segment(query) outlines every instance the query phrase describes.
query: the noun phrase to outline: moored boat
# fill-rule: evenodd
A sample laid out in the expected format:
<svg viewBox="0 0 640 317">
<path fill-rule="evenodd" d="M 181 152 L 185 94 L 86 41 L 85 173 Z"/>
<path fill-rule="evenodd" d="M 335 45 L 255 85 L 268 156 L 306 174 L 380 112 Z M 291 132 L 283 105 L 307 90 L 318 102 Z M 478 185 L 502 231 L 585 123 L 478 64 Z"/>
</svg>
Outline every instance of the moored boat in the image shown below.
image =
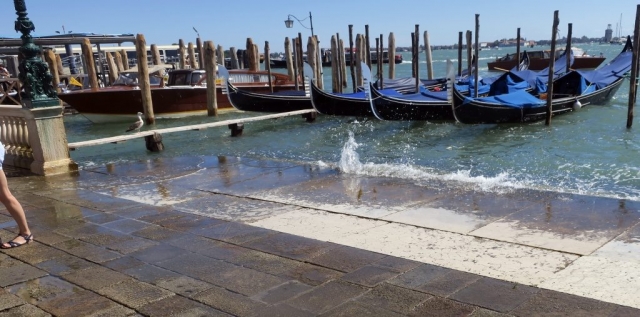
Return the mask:
<svg viewBox="0 0 640 317">
<path fill-rule="evenodd" d="M 134 121 L 137 112 L 143 112 L 141 92 L 137 83 L 137 70 L 133 69 L 121 73 L 112 86 L 98 89 L 87 89 L 68 91 L 59 94 L 59 98 L 65 102 L 89 120 L 96 123 L 109 122 Z M 205 71 L 195 69 L 175 70 L 168 72 L 168 82 L 164 85 L 163 78 L 164 66 L 156 66 L 149 69 L 150 76 L 151 92 L 154 114 L 156 118 L 175 118 L 196 115 L 205 115 L 207 111 L 207 99 L 206 92 Z M 294 90 L 295 86 L 285 74 L 273 73 L 270 78 L 266 71 L 251 71 L 243 69 L 229 71 L 237 87 L 247 91 L 260 92 L 270 91 L 268 84 L 271 80 L 275 91 Z M 226 96 L 222 94 L 221 80 L 217 89 L 217 105 L 220 110 L 233 109 Z"/>
<path fill-rule="evenodd" d="M 589 55 L 581 49 L 573 46 L 571 50 L 575 60 L 572 65 L 572 69 L 596 69 L 605 59 L 605 57 Z M 528 70 L 541 70 L 549 66 L 550 50 L 541 50 L 539 51 L 528 51 L 529 65 Z M 495 60 L 487 64 L 489 70 L 497 70 L 504 71 L 509 70 L 516 66 L 517 63 L 516 54 L 506 54 L 506 55 Z M 561 48 L 556 51 L 554 58 L 558 58 L 564 53 L 565 49 Z"/>
<path fill-rule="evenodd" d="M 229 73 L 224 66 L 220 66 L 218 71 L 223 81 L 223 85 L 226 85 L 227 89 L 226 93 L 230 104 L 237 110 L 245 111 L 268 112 L 287 112 L 314 108 L 312 107 L 309 90 L 309 76 L 313 77 L 313 71 L 305 62 L 305 79 L 304 90 L 290 90 L 275 92 L 262 93 L 245 90 L 234 85 L 232 80 L 225 80 L 229 77 Z"/>
<path fill-rule="evenodd" d="M 591 104 L 602 104 L 610 100 L 622 84 L 624 77 L 631 69 L 632 51 L 631 40 L 629 36 L 627 42 L 620 54 L 605 66 L 595 70 L 573 70 L 553 81 L 552 110 L 552 114 L 556 115 L 570 112 Z M 547 109 L 546 90 L 539 86 L 532 92 L 521 89 L 505 93 L 476 98 L 465 97 L 458 89 L 454 89 L 454 99 L 453 109 L 456 120 L 463 123 L 513 123 L 538 121 L 546 118 Z"/>
</svg>

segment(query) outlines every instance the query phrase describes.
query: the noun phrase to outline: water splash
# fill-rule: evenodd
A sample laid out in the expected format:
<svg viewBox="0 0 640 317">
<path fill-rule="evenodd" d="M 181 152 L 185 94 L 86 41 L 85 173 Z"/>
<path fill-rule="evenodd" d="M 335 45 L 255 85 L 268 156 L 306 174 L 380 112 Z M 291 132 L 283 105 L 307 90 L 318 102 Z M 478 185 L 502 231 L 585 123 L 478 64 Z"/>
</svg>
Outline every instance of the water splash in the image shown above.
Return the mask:
<svg viewBox="0 0 640 317">
<path fill-rule="evenodd" d="M 350 130 L 348 139 L 344 145 L 341 152 L 341 158 L 339 163 L 339 167 L 342 172 L 349 173 L 358 174 L 362 168 L 362 164 L 359 155 L 356 151 L 359 145 L 355 140 L 354 133 Z"/>
</svg>

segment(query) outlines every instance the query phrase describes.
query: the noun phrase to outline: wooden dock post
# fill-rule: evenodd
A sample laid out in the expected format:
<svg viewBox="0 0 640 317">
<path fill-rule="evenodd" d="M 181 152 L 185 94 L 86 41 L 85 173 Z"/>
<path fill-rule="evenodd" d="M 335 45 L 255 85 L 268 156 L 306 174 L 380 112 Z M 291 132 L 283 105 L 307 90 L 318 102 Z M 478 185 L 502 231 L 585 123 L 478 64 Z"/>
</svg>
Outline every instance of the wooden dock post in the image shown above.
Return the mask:
<svg viewBox="0 0 640 317">
<path fill-rule="evenodd" d="M 633 37 L 633 42 L 632 64 L 630 76 L 629 80 L 630 82 L 627 123 L 626 126 L 628 129 L 632 127 L 634 114 L 634 106 L 636 102 L 637 96 L 637 82 L 639 63 L 638 59 L 640 58 L 640 5 L 637 5 L 635 23 Z"/>
<path fill-rule="evenodd" d="M 284 45 L 285 51 L 285 56 L 287 72 L 289 79 L 293 81 L 295 76 L 294 71 L 291 42 L 289 38 L 290 37 L 285 37 Z"/>
<path fill-rule="evenodd" d="M 222 65 L 226 67 L 225 62 L 225 56 L 223 47 L 221 45 L 217 45 L 216 50 L 216 62 L 215 68 L 216 72 L 218 69 L 217 64 Z"/>
<path fill-rule="evenodd" d="M 472 46 L 472 31 L 468 30 L 466 32 L 466 38 L 467 58 L 467 68 L 469 72 L 471 72 L 473 67 L 472 62 L 473 57 Z"/>
<path fill-rule="evenodd" d="M 302 80 L 303 77 L 304 79 L 304 57 L 302 36 L 300 32 L 298 32 L 298 36 L 297 38 L 296 45 L 298 52 L 298 58 L 296 61 L 296 66 L 298 70 L 299 79 Z M 302 82 L 302 85 L 304 89 L 304 82 Z"/>
<path fill-rule="evenodd" d="M 85 71 L 88 76 L 90 87 L 95 90 L 100 88 L 99 87 L 94 60 L 92 48 L 90 42 L 89 38 L 83 38 L 83 41 L 81 45 L 82 53 L 84 57 L 85 63 Z"/>
<path fill-rule="evenodd" d="M 365 62 L 366 58 L 362 50 L 365 44 L 363 43 L 364 41 L 362 34 L 356 34 L 356 40 L 355 44 L 356 48 L 355 61 L 356 86 L 357 87 L 361 87 L 363 84 L 362 73 L 362 69 L 361 62 Z"/>
<path fill-rule="evenodd" d="M 423 33 L 424 38 L 425 54 L 427 69 L 427 77 L 429 80 L 433 79 L 433 69 L 432 54 L 428 32 L 429 31 L 424 31 L 424 35 Z"/>
<path fill-rule="evenodd" d="M 341 85 L 340 83 L 339 62 L 339 53 L 337 40 L 335 34 L 331 38 L 331 67 L 332 89 L 332 93 L 339 93 Z"/>
<path fill-rule="evenodd" d="M 340 78 L 341 84 L 340 93 L 343 93 L 345 88 L 347 87 L 347 86 L 346 63 L 344 41 L 340 39 L 339 34 L 340 33 L 336 33 L 336 38 L 338 42 L 338 50 L 340 53 L 338 57 L 339 59 L 339 66 Z"/>
<path fill-rule="evenodd" d="M 231 136 L 234 137 L 241 136 L 243 132 L 244 124 L 242 123 L 236 123 L 232 124 L 229 124 L 228 127 L 231 131 Z"/>
<path fill-rule="evenodd" d="M 140 89 L 144 115 L 145 115 L 146 123 L 150 125 L 155 123 L 155 119 L 152 100 L 147 60 L 146 40 L 142 34 L 137 34 L 136 39 L 136 57 L 138 61 L 138 69 L 139 87 Z"/>
<path fill-rule="evenodd" d="M 366 63 L 370 70 L 371 68 L 372 63 L 371 58 L 371 51 L 369 29 L 369 25 L 365 25 L 365 39 L 366 45 L 365 43 L 366 50 L 365 55 L 366 59 Z M 377 58 L 378 58 L 379 61 L 381 59 L 380 54 Z"/>
<path fill-rule="evenodd" d="M 200 37 L 197 37 L 196 40 L 196 47 L 195 47 L 197 55 L 198 64 L 197 64 L 199 68 L 204 68 L 204 58 L 202 42 Z"/>
<path fill-rule="evenodd" d="M 160 134 L 156 132 L 155 131 L 153 135 L 146 136 L 144 137 L 145 141 L 145 145 L 147 149 L 148 150 L 152 152 L 160 152 L 164 150 L 164 146 L 162 142 L 162 138 L 161 134 Z"/>
<path fill-rule="evenodd" d="M 237 49 L 234 47 L 230 47 L 231 70 L 232 69 L 239 69 L 239 62 L 237 53 Z"/>
<path fill-rule="evenodd" d="M 192 42 L 188 42 L 188 47 L 189 65 L 191 69 L 198 69 L 198 64 L 195 55 L 195 50 L 194 45 Z"/>
<path fill-rule="evenodd" d="M 59 86 L 60 82 L 55 55 L 51 49 L 48 49 L 44 51 L 46 61 L 49 66 L 50 72 L 53 78 L 52 79 L 52 85 L 57 92 L 59 93 L 60 91 Z"/>
<path fill-rule="evenodd" d="M 154 65 L 158 65 L 162 64 L 161 57 L 159 51 L 159 50 L 156 44 L 151 44 L 150 49 L 150 50 L 152 57 L 152 64 Z"/>
<path fill-rule="evenodd" d="M 572 43 L 571 39 L 572 35 L 572 23 L 568 23 L 568 30 L 567 41 L 566 45 L 565 54 L 567 54 L 566 63 L 566 71 L 564 72 L 569 72 L 570 70 L 571 62 L 571 58 L 569 58 L 571 50 Z M 555 53 L 553 56 L 554 56 L 555 59 Z"/>
<path fill-rule="evenodd" d="M 479 59 L 479 31 L 480 27 L 479 18 L 480 14 L 475 14 L 475 47 L 476 61 L 480 60 Z M 478 86 L 479 76 L 478 71 L 479 73 L 478 67 L 474 67 L 474 82 L 475 80 L 474 89 L 474 97 L 478 97 Z"/>
<path fill-rule="evenodd" d="M 179 39 L 178 46 L 179 46 L 178 50 L 179 60 L 179 69 L 185 69 L 186 61 L 186 54 L 185 45 L 183 39 Z"/>
<path fill-rule="evenodd" d="M 415 38 L 414 36 L 415 44 L 415 51 L 414 60 L 415 64 L 414 65 L 415 69 L 416 85 L 416 92 L 420 91 L 419 90 L 418 88 L 420 84 L 419 79 L 420 75 L 418 74 L 420 73 L 419 66 L 419 36 L 420 35 L 419 30 L 419 25 L 415 23 Z"/>
<path fill-rule="evenodd" d="M 380 89 L 384 88 L 383 87 L 383 63 L 379 63 L 379 74 L 378 79 L 380 83 Z M 383 34 L 380 34 L 379 39 L 379 43 L 380 47 L 379 52 L 380 50 L 380 55 L 378 56 L 382 56 L 384 49 L 383 38 Z M 390 58 L 389 62 L 390 66 L 391 64 L 395 64 L 395 57 L 390 55 L 389 58 Z"/>
<path fill-rule="evenodd" d="M 292 39 L 293 51 L 292 61 L 293 73 L 293 79 L 295 87 L 295 90 L 299 90 L 299 83 L 298 62 L 298 38 L 294 38 Z"/>
<path fill-rule="evenodd" d="M 311 36 L 308 38 L 307 47 L 307 62 L 311 68 L 313 70 L 317 70 L 317 62 L 321 63 L 322 62 L 318 60 L 317 48 L 317 44 L 315 38 L 316 37 Z M 314 71 L 314 74 L 307 74 L 307 76 L 312 77 L 315 81 L 318 74 L 317 71 Z M 304 81 L 304 78 L 301 79 Z M 309 87 L 304 87 L 307 88 Z"/>
<path fill-rule="evenodd" d="M 552 113 L 553 86 L 553 82 L 554 66 L 555 62 L 554 58 L 550 58 L 549 65 L 548 81 L 547 96 L 547 100 L 546 114 L 545 125 L 549 126 L 551 121 Z M 554 14 L 554 18 L 552 30 L 552 35 L 550 52 L 555 52 L 556 44 L 556 38 L 559 21 L 559 16 L 558 18 L 559 11 L 555 9 Z"/>
<path fill-rule="evenodd" d="M 129 62 L 127 53 L 123 48 L 120 52 L 120 54 L 122 58 L 122 62 L 123 70 L 127 70 L 131 67 L 129 67 Z"/>
<path fill-rule="evenodd" d="M 353 25 L 349 24 L 351 25 L 348 25 L 349 33 L 349 45 L 350 63 L 350 67 L 352 83 L 353 92 L 355 93 L 357 88 L 356 84 L 355 67 L 355 57 L 353 51 Z"/>
<path fill-rule="evenodd" d="M 378 88 L 382 89 L 382 73 L 381 71 L 382 63 L 376 63 L 376 73 L 375 77 L 377 82 L 379 83 Z M 380 42 L 381 38 L 376 38 L 375 41 L 375 52 L 376 56 L 382 56 L 382 50 L 380 46 Z"/>
<path fill-rule="evenodd" d="M 204 65 L 206 73 L 207 97 L 207 110 L 208 116 L 217 116 L 218 112 L 216 90 L 216 72 L 215 68 L 216 62 L 216 53 L 213 41 L 205 41 L 204 50 L 205 50 L 204 61 Z"/>
<path fill-rule="evenodd" d="M 516 49 L 517 67 L 519 67 L 521 61 L 520 46 L 521 37 L 520 28 L 517 28 L 517 35 L 516 39 L 517 39 Z M 567 60 L 569 60 L 568 58 Z"/>
<path fill-rule="evenodd" d="M 272 75 L 270 63 L 270 49 L 269 42 L 265 40 L 265 45 L 264 52 L 265 60 L 264 60 L 266 71 L 267 69 L 268 76 L 270 79 Z M 269 89 L 272 94 L 273 92 L 273 84 L 271 80 L 269 80 Z"/>
<path fill-rule="evenodd" d="M 395 41 L 395 37 L 393 32 L 390 32 L 388 40 L 388 44 L 389 48 L 388 50 L 390 58 L 394 58 L 394 62 L 392 64 L 390 60 L 389 67 L 389 74 L 388 78 L 390 79 L 394 79 L 395 77 L 395 60 L 396 50 Z"/>
<path fill-rule="evenodd" d="M 123 61 L 120 52 L 116 51 L 114 52 L 114 56 L 116 67 L 119 73 L 123 71 L 124 69 Z"/>
<path fill-rule="evenodd" d="M 462 56 L 463 36 L 463 32 L 459 32 L 458 41 L 458 73 L 457 71 L 458 76 L 461 76 L 462 72 Z"/>
<path fill-rule="evenodd" d="M 64 69 L 61 57 L 60 58 L 60 54 L 55 54 L 55 59 L 57 67 L 57 74 L 59 75 L 63 75 L 64 73 Z"/>
<path fill-rule="evenodd" d="M 248 69 L 251 71 L 257 71 L 258 69 L 258 65 L 256 65 L 255 50 L 252 38 L 247 38 L 246 41 L 246 49 L 248 64 Z"/>
<path fill-rule="evenodd" d="M 111 85 L 117 80 L 118 76 L 118 70 L 112 54 L 110 52 L 106 52 L 107 66 L 108 64 L 109 72 L 109 84 Z"/>
</svg>

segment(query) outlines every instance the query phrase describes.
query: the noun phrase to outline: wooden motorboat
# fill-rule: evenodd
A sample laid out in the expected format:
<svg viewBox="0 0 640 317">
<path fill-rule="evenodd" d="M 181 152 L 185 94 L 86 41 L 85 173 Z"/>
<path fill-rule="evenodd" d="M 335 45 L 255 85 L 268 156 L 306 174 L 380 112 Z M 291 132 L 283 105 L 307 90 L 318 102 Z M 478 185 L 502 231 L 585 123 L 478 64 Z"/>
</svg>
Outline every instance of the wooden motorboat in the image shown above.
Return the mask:
<svg viewBox="0 0 640 317">
<path fill-rule="evenodd" d="M 134 121 L 137 112 L 143 112 L 141 92 L 137 83 L 138 71 L 134 69 L 121 73 L 118 79 L 112 86 L 98 89 L 66 90 L 59 94 L 59 98 L 91 121 L 96 123 L 109 122 Z M 196 69 L 172 70 L 168 72 L 168 82 L 164 84 L 166 66 L 156 66 L 149 69 L 150 76 L 151 94 L 155 118 L 172 118 L 207 114 L 207 105 L 205 71 Z M 230 70 L 230 75 L 237 87 L 247 91 L 258 92 L 270 92 L 269 81 L 271 81 L 275 91 L 294 90 L 295 86 L 285 74 L 272 73 L 270 79 L 267 71 L 251 71 L 244 69 Z M 219 81 L 217 91 L 217 105 L 220 110 L 233 109 L 227 98 L 223 93 L 222 81 Z"/>
</svg>

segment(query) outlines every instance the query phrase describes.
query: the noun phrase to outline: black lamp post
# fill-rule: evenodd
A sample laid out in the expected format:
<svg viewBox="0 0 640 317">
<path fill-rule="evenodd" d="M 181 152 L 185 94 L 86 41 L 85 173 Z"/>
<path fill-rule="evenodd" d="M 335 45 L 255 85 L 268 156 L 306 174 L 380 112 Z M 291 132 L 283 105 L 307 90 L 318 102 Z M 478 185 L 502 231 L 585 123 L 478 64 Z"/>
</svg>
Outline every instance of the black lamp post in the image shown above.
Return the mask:
<svg viewBox="0 0 640 317">
<path fill-rule="evenodd" d="M 309 13 L 309 17 L 310 27 L 305 26 L 302 22 L 303 21 L 307 19 L 308 18 L 306 18 L 302 20 L 299 19 L 293 15 L 290 14 L 288 15 L 288 19 L 284 21 L 287 28 L 292 28 L 293 26 L 294 21 L 290 18 L 292 17 L 298 21 L 303 27 L 311 30 L 311 34 L 313 38 L 314 36 L 313 26 L 312 19 L 312 15 L 310 11 Z"/>
<path fill-rule="evenodd" d="M 15 30 L 22 33 L 22 46 L 18 49 L 22 58 L 19 65 L 19 78 L 23 85 L 25 92 L 23 99 L 23 105 L 28 108 L 35 108 L 56 106 L 60 105 L 57 93 L 52 84 L 53 77 L 49 71 L 47 64 L 38 57 L 41 51 L 40 47 L 34 44 L 33 39 L 30 33 L 36 29 L 34 25 L 27 16 L 27 12 L 26 5 L 24 0 L 14 0 L 14 6 L 18 17 L 15 23 Z"/>
</svg>

